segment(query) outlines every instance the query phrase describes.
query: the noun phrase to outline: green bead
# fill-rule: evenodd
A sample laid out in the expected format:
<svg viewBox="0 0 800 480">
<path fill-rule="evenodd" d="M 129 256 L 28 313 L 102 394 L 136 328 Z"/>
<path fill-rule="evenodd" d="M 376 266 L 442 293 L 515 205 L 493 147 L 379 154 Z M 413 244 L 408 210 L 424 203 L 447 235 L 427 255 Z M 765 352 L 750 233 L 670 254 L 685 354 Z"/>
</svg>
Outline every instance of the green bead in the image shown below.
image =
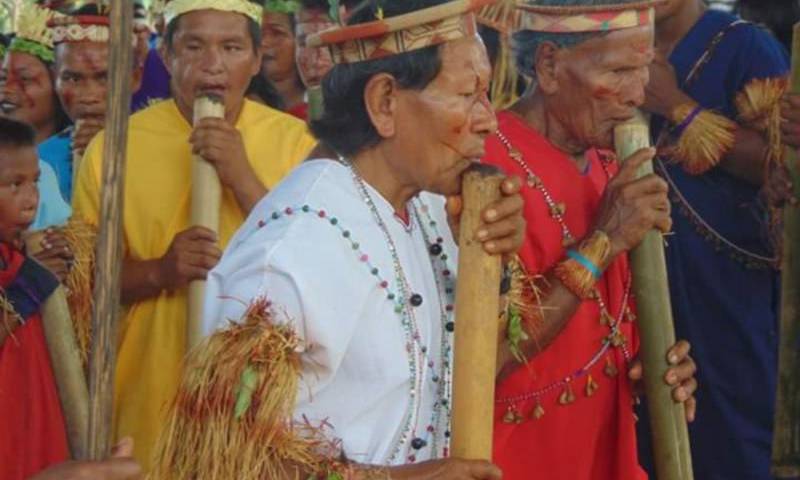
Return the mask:
<svg viewBox="0 0 800 480">
<path fill-rule="evenodd" d="M 353 250 L 358 250 L 360 246 L 359 243 L 355 242 L 351 244 Z"/>
<path fill-rule="evenodd" d="M 333 225 L 337 225 L 338 223 L 338 219 L 334 217 L 330 219 L 330 223 Z"/>
<path fill-rule="evenodd" d="M 388 297 L 387 295 L 388 300 L 394 300 L 396 298 L 395 294 L 391 293 L 389 295 L 388 293 Z"/>
<path fill-rule="evenodd" d="M 278 219 L 280 216 L 281 215 L 277 212 L 273 212 L 271 216 L 273 220 L 274 219 Z"/>
<path fill-rule="evenodd" d="M 342 232 L 343 237 L 348 238 L 350 237 L 350 232 L 347 230 L 346 230 Z"/>
<path fill-rule="evenodd" d="M 399 304 L 395 306 L 395 312 L 397 313 L 401 313 L 403 310 L 403 306 Z"/>
<path fill-rule="evenodd" d="M 372 275 L 373 275 L 377 276 L 379 272 L 378 268 L 373 268 L 371 271 Z"/>
<path fill-rule="evenodd" d="M 308 212 L 310 211 L 310 207 L 308 205 L 304 205 L 302 208 L 303 213 L 304 212 Z"/>
</svg>

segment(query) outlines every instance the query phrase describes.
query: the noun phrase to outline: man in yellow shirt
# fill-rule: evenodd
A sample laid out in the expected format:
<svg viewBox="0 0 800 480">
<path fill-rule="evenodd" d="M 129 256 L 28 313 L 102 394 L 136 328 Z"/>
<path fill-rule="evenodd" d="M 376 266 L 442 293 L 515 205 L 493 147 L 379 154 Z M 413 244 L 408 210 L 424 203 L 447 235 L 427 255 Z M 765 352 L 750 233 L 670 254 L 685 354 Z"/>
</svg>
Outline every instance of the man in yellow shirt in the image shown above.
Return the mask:
<svg viewBox="0 0 800 480">
<path fill-rule="evenodd" d="M 174 99 L 160 103 L 131 116 L 128 142 L 123 221 L 125 257 L 122 267 L 122 301 L 126 309 L 121 325 L 115 384 L 114 427 L 115 437 L 132 436 L 136 443 L 136 457 L 148 469 L 151 452 L 168 402 L 175 394 L 182 359 L 186 351 L 187 285 L 192 280 L 203 279 L 220 258 L 221 251 L 254 205 L 309 152 L 315 142 L 301 121 L 243 98 L 251 77 L 258 72 L 261 61 L 259 45 L 261 6 L 247 0 L 172 0 L 166 7 L 165 62 L 171 74 Z M 223 186 L 219 234 L 189 224 L 191 195 L 191 154 L 198 154 L 214 165 Z M 88 147 L 77 178 L 73 203 L 76 216 L 97 225 L 103 137 L 102 131 Z M 224 98 L 226 109 L 225 119 L 204 119 L 193 129 L 192 112 L 196 96 L 213 95 Z"/>
</svg>

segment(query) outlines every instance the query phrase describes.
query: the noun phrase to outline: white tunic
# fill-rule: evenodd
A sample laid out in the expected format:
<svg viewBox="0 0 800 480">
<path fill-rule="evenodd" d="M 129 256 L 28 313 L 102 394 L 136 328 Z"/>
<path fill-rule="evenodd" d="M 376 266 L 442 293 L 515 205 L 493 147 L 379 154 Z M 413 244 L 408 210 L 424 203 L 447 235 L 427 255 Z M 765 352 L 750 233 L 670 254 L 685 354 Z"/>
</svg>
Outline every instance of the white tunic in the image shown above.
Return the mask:
<svg viewBox="0 0 800 480">
<path fill-rule="evenodd" d="M 342 441 L 343 451 L 351 459 L 360 463 L 390 465 L 441 457 L 446 450 L 449 409 L 435 406 L 448 375 L 443 366 L 442 340 L 450 343 L 452 335 L 443 327 L 453 316 L 442 316 L 443 302 L 450 303 L 445 291 L 447 268 L 453 271 L 457 263 L 455 243 L 448 228 L 443 197 L 424 193 L 409 203 L 410 227 L 395 215 L 391 205 L 373 188 L 366 186 L 393 240 L 410 290 L 422 296 L 423 303 L 413 309 L 417 328 L 403 326 L 388 293 L 399 293 L 392 256 L 385 236 L 363 198 L 349 168 L 333 160 L 316 160 L 302 164 L 254 208 L 248 219 L 230 243 L 219 265 L 209 274 L 205 307 L 204 328 L 207 335 L 229 322 L 241 318 L 247 303 L 258 297 L 268 297 L 283 320 L 291 323 L 304 340 L 303 375 L 294 418 L 308 418 L 313 423 L 327 422 L 333 428 L 327 434 Z M 434 242 L 440 237 L 447 265 L 429 252 L 429 242 Z M 413 449 L 413 438 L 425 439 L 425 448 Z M 410 332 L 418 332 L 419 339 L 409 344 Z M 415 221 L 414 211 L 418 211 L 421 223 Z"/>
</svg>

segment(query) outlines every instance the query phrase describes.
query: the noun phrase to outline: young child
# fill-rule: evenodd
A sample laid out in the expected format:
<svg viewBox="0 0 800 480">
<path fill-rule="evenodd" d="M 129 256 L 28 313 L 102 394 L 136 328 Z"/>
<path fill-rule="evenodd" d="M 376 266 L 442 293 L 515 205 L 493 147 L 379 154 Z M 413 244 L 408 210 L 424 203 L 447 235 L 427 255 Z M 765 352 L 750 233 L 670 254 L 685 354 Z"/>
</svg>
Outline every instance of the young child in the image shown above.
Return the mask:
<svg viewBox="0 0 800 480">
<path fill-rule="evenodd" d="M 3 418 L 3 427 L 0 431 L 0 478 L 9 480 L 26 479 L 49 466 L 67 460 L 68 452 L 64 422 L 43 331 L 40 307 L 58 285 L 57 279 L 45 268 L 22 253 L 22 233 L 34 222 L 39 200 L 37 182 L 40 172 L 35 147 L 35 133 L 29 125 L 5 118 L 0 118 L 0 414 Z"/>
</svg>

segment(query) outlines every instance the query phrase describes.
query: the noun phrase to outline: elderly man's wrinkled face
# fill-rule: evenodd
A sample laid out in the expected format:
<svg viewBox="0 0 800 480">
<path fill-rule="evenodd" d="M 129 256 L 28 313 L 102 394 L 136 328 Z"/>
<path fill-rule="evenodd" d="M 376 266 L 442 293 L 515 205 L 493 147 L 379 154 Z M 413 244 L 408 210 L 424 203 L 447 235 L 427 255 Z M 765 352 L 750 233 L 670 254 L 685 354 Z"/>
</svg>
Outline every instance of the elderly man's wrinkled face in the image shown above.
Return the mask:
<svg viewBox="0 0 800 480">
<path fill-rule="evenodd" d="M 422 189 L 447 195 L 457 194 L 460 190 L 462 173 L 472 162 L 477 161 L 483 156 L 485 138 L 496 130 L 496 119 L 488 96 L 491 68 L 484 44 L 475 36 L 444 44 L 441 48 L 441 70 L 437 77 L 422 91 L 402 90 L 398 105 L 396 141 L 406 144 L 408 155 L 397 161 L 404 162 L 415 184 Z"/>
<path fill-rule="evenodd" d="M 252 77 L 258 73 L 261 59 L 249 31 L 247 18 L 242 14 L 212 10 L 199 10 L 184 14 L 174 21 L 179 22 L 174 35 L 172 49 L 167 49 L 165 62 L 172 77 L 172 87 L 176 101 L 183 112 L 192 112 L 195 98 L 204 95 L 213 95 L 224 98 L 227 112 L 236 111 L 243 102 L 244 95 Z"/>
<path fill-rule="evenodd" d="M 582 43 L 572 48 L 558 50 L 555 56 L 552 91 L 546 93 L 546 106 L 549 116 L 555 118 L 566 131 L 569 146 L 576 149 L 576 153 L 592 147 L 613 148 L 613 130 L 615 126 L 633 117 L 636 108 L 642 105 L 645 97 L 644 89 L 649 80 L 649 66 L 653 58 L 653 29 L 650 25 L 612 32 Z"/>
</svg>

